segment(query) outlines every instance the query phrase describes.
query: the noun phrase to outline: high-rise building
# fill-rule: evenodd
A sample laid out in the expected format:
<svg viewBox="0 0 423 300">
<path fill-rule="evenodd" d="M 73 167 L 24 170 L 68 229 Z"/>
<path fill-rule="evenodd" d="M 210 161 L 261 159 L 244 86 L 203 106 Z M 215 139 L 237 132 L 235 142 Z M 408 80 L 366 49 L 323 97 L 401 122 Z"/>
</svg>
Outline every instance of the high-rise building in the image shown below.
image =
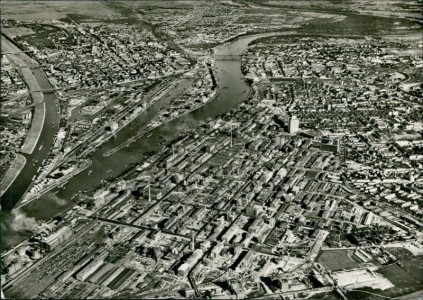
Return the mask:
<svg viewBox="0 0 423 300">
<path fill-rule="evenodd" d="M 299 130 L 299 120 L 296 116 L 292 116 L 289 121 L 289 132 L 290 134 L 294 134 L 298 132 Z"/>
<path fill-rule="evenodd" d="M 277 136 L 276 139 L 276 143 L 279 147 L 280 146 L 284 145 L 285 141 L 285 138 L 282 136 Z"/>
</svg>

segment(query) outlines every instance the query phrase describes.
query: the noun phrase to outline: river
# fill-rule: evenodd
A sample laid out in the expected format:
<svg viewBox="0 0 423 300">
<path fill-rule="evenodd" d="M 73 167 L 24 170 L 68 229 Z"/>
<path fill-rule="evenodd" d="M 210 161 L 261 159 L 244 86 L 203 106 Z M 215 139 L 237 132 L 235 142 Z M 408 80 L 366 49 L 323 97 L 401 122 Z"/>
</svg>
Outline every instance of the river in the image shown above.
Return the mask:
<svg viewBox="0 0 423 300">
<path fill-rule="evenodd" d="M 180 117 L 153 130 L 149 136 L 144 136 L 127 147 L 107 157 L 102 154 L 117 146 L 132 136 L 155 116 L 157 112 L 173 95 L 168 95 L 165 100 L 160 101 L 150 109 L 135 119 L 132 123 L 122 130 L 114 137 L 99 147 L 91 156 L 92 163 L 90 167 L 70 179 L 63 189 L 54 194 L 55 190 L 44 195 L 21 208 L 19 212 L 10 213 L 2 212 L 2 242 L 4 246 L 17 244 L 29 236 L 31 227 L 35 220 L 39 223 L 65 211 L 78 201 L 74 196 L 80 191 L 90 190 L 98 186 L 102 180 L 111 179 L 118 176 L 130 168 L 130 164 L 143 161 L 143 154 L 152 151 L 157 151 L 162 146 L 157 143 L 164 138 L 168 141 L 174 138 L 187 128 L 192 128 L 209 118 L 218 116 L 236 107 L 247 98 L 251 87 L 244 81 L 242 72 L 240 59 L 233 60 L 216 60 L 215 67 L 217 77 L 219 81 L 219 97 L 199 109 Z M 217 48 L 215 52 L 216 56 L 228 56 L 239 57 L 251 41 L 264 36 L 270 36 L 276 34 L 260 34 L 256 35 L 245 36 L 224 44 Z M 25 182 L 33 176 L 35 170 L 29 169 L 28 173 L 19 175 L 13 188 L 7 191 L 10 202 L 9 206 L 13 206 L 17 196 L 23 194 L 26 188 Z M 52 109 L 56 109 L 53 99 L 47 99 L 50 95 L 55 98 L 53 94 L 46 94 L 46 100 L 47 114 L 45 124 L 51 125 L 52 120 L 48 121 L 47 117 Z M 43 129 L 39 143 L 47 143 L 49 131 Z M 175 89 L 175 93 L 179 92 L 186 84 L 183 80 Z M 38 150 L 33 153 L 37 155 Z"/>
<path fill-rule="evenodd" d="M 26 158 L 27 162 L 22 170 L 1 198 L 1 206 L 3 211 L 10 211 L 20 199 L 32 181 L 32 177 L 36 174 L 37 170 L 42 164 L 43 160 L 47 157 L 53 144 L 54 137 L 58 130 L 59 123 L 58 100 L 55 94 L 51 93 L 44 93 L 44 100 L 46 107 L 44 122 L 40 136 L 32 154 L 23 154 Z M 34 60 L 25 53 L 23 53 L 9 40 L 4 36 L 2 36 L 2 50 L 11 53 L 17 59 L 15 60 L 22 68 L 31 67 L 38 65 Z M 43 70 L 39 68 L 32 68 L 32 72 L 36 80 L 38 85 L 41 90 L 46 90 L 53 89 Z M 55 123 L 54 127 L 51 123 Z"/>
</svg>

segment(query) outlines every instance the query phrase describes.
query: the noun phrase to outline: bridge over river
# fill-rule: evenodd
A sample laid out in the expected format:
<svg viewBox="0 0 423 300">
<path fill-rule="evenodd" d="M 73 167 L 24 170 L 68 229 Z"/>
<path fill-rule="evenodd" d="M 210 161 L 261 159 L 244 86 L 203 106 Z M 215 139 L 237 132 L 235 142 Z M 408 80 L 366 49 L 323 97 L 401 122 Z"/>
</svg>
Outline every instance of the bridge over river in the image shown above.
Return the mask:
<svg viewBox="0 0 423 300">
<path fill-rule="evenodd" d="M 225 61 L 223 60 L 234 61 L 241 60 L 242 55 L 234 55 L 216 54 L 214 57 L 216 61 Z"/>
</svg>

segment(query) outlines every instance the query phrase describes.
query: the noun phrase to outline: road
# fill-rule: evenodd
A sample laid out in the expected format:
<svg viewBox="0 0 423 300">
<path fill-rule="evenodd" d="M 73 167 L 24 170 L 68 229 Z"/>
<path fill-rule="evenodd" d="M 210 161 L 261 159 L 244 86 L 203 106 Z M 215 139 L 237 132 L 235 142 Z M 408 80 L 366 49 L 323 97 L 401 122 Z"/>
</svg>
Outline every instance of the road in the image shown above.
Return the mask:
<svg viewBox="0 0 423 300">
<path fill-rule="evenodd" d="M 193 277 L 192 272 L 191 270 L 188 274 L 188 279 L 191 285 L 191 286 L 195 292 L 195 296 L 198 298 L 202 297 L 201 296 L 201 294 L 195 282 L 195 279 Z M 196 268 L 194 267 L 200 262 L 197 262 L 197 263 L 192 269 Z"/>
<path fill-rule="evenodd" d="M 145 229 L 153 231 L 154 229 L 153 227 L 144 225 L 138 225 L 130 223 L 127 223 L 111 219 L 99 217 L 93 217 L 95 216 L 91 217 L 90 218 L 90 219 L 94 219 L 99 221 L 102 222 L 109 223 L 122 226 L 135 228 L 140 229 Z M 160 231 L 166 235 L 172 236 L 177 238 L 181 238 L 187 240 L 191 240 L 191 237 L 175 233 L 164 229 Z"/>
<path fill-rule="evenodd" d="M 332 291 L 332 288 L 330 287 L 322 287 L 320 288 L 308 289 L 292 291 L 280 292 L 274 293 L 273 295 L 269 295 L 267 294 L 262 296 L 256 297 L 252 297 L 248 299 L 273 299 L 278 298 L 276 299 L 281 299 L 281 296 L 285 295 L 289 295 L 301 293 L 308 293 L 312 294 L 327 293 Z"/>
<path fill-rule="evenodd" d="M 335 279 L 333 278 L 331 273 L 322 265 L 320 264 L 315 264 L 319 266 L 318 267 L 314 269 L 320 273 L 323 277 L 326 283 L 332 286 L 333 289 L 338 295 L 342 300 L 348 300 L 341 287 L 338 286 Z"/>
<path fill-rule="evenodd" d="M 327 236 L 328 236 L 329 232 L 325 230 L 319 229 L 319 231 L 317 235 L 314 243 L 308 255 L 310 260 L 313 261 L 315 260 L 322 247 L 322 245 Z"/>
<path fill-rule="evenodd" d="M 354 290 L 350 290 L 350 292 L 358 292 L 367 294 L 378 297 L 378 298 L 385 299 L 402 299 L 397 297 L 394 298 L 386 296 L 381 295 L 376 293 L 365 291 L 353 289 Z"/>
</svg>

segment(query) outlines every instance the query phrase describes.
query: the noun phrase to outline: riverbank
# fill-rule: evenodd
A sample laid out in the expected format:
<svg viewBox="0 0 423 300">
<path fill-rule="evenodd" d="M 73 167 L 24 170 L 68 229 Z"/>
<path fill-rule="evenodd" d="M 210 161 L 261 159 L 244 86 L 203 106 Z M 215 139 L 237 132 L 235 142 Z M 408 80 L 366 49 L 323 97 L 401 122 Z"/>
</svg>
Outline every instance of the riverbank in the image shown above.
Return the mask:
<svg viewBox="0 0 423 300">
<path fill-rule="evenodd" d="M 138 117 L 153 105 L 179 83 L 179 80 L 176 80 L 176 81 L 168 83 L 168 85 L 162 88 L 159 95 L 154 95 L 154 94 L 148 97 L 148 94 L 147 97 L 152 99 L 145 100 L 147 99 L 143 100 L 149 103 L 142 109 L 138 112 L 133 114 L 130 118 L 130 119 L 126 120 L 124 124 L 120 124 L 120 125 L 116 131 L 111 135 L 107 136 L 105 140 L 101 140 L 103 141 L 97 146 L 99 146 L 105 142 L 109 139 L 114 135 L 117 134 L 134 120 Z M 123 116 L 119 119 L 114 120 L 117 122 L 121 121 L 121 119 L 125 118 L 128 116 Z"/>
<path fill-rule="evenodd" d="M 41 93 L 41 88 L 35 77 L 33 73 L 35 69 L 39 68 L 41 66 L 37 65 L 27 65 L 23 60 L 19 59 L 20 63 L 19 66 L 24 80 L 29 90 L 33 93 Z M 34 100 L 33 98 L 35 104 L 38 103 L 35 98 Z"/>
<path fill-rule="evenodd" d="M 23 155 L 19 154 L 16 154 L 16 156 L 14 160 L 9 168 L 0 184 L 0 197 L 4 194 L 19 174 L 22 170 L 24 166 L 26 163 L 26 159 Z"/>
<path fill-rule="evenodd" d="M 213 48 L 212 49 L 215 55 L 221 48 L 222 48 L 227 46 L 237 41 L 238 40 L 245 38 L 254 37 L 254 40 L 266 37 L 276 36 L 283 35 L 292 35 L 298 33 L 295 31 L 289 31 L 285 32 L 276 32 L 260 33 L 248 32 L 236 35 L 227 39 L 220 44 Z"/>
<path fill-rule="evenodd" d="M 404 300 L 421 299 L 423 299 L 423 290 L 421 290 L 413 293 L 398 297 L 399 299 Z"/>
<path fill-rule="evenodd" d="M 203 107 L 209 102 L 215 100 L 217 96 L 218 98 L 218 93 L 215 94 L 210 100 L 181 114 L 174 117 L 159 124 L 155 125 L 151 127 L 148 125 L 141 129 L 139 132 L 129 139 L 116 147 L 104 153 L 103 156 L 107 157 L 124 148 L 135 142 L 146 134 L 159 127 L 171 122 L 176 119 L 183 117 L 183 116 L 193 112 Z"/>
<path fill-rule="evenodd" d="M 81 200 L 76 196 L 81 191 L 91 190 L 100 186 L 102 182 L 110 182 L 132 169 L 135 164 L 142 163 L 145 159 L 145 154 L 159 151 L 163 146 L 163 142 L 170 141 L 186 130 L 199 126 L 202 122 L 221 115 L 239 106 L 248 96 L 251 89 L 244 79 L 241 70 L 241 59 L 237 60 L 217 60 L 214 67 L 219 85 L 219 97 L 192 112 L 180 115 L 175 119 L 152 130 L 150 134 L 146 135 L 119 151 L 106 158 L 102 154 L 120 145 L 135 135 L 151 120 L 156 116 L 158 112 L 171 98 L 176 96 L 180 90 L 186 89 L 186 84 L 182 83 L 170 91 L 169 97 L 165 97 L 144 114 L 132 122 L 109 140 L 93 151 L 89 158 L 93 161 L 89 171 L 84 171 L 69 179 L 62 189 L 52 190 L 59 198 L 68 200 L 62 205 L 58 205 L 53 197 L 43 197 L 41 201 L 32 201 L 20 208 L 25 214 L 32 217 L 41 222 L 59 215 Z M 258 37 L 252 36 L 241 38 L 221 48 L 217 54 L 218 56 L 235 55 L 240 56 L 251 41 Z M 29 237 L 30 233 L 21 231 L 8 230 L 2 237 L 3 245 L 12 246 Z M 46 104 L 50 103 L 46 97 Z M 30 179 L 33 175 L 29 173 Z"/>
<path fill-rule="evenodd" d="M 59 128 L 59 113 L 57 109 L 59 104 L 55 93 L 52 93 L 53 89 L 46 75 L 42 69 L 39 63 L 20 47 L 13 39 L 2 33 L 1 38 L 1 44 L 2 52 L 21 70 L 23 79 L 32 95 L 33 99 L 32 107 L 34 106 L 32 119 L 29 131 L 20 151 L 25 154 L 26 162 L 23 168 L 12 183 L 1 197 L 1 202 L 2 212 L 11 211 L 15 205 L 21 198 L 31 185 L 34 177 L 37 173 L 39 168 L 43 166 L 43 162 L 48 156 L 54 144 L 56 135 Z M 43 93 L 44 90 L 49 92 Z"/>
<path fill-rule="evenodd" d="M 42 193 L 40 193 L 28 194 L 32 191 L 29 190 L 16 205 L 15 209 L 18 209 L 26 205 L 32 201 L 39 198 L 40 196 L 65 183 L 74 176 L 83 171 L 87 169 L 92 164 L 92 160 L 87 159 L 87 160 L 82 163 L 82 165 L 78 167 L 74 170 L 68 174 L 59 179 L 43 189 Z"/>
<path fill-rule="evenodd" d="M 44 102 L 35 105 L 34 110 L 31 126 L 28 132 L 23 145 L 21 148 L 21 152 L 28 154 L 32 154 L 37 144 L 43 128 L 44 124 L 46 111 Z"/>
<path fill-rule="evenodd" d="M 119 132 L 123 130 L 136 119 L 138 118 L 155 104 L 163 95 L 173 88 L 179 83 L 179 79 L 174 79 L 176 80 L 170 82 L 167 80 L 160 84 L 156 86 L 143 97 L 144 103 L 148 103 L 147 106 L 135 114 L 128 120 L 124 124 L 120 124 L 116 131 L 111 134 L 103 133 L 105 128 L 98 128 L 96 132 L 72 148 L 66 155 L 62 160 L 57 163 L 54 168 L 67 161 L 72 158 L 75 153 L 73 152 L 80 150 L 81 145 L 88 144 L 90 145 L 90 148 L 86 148 L 83 152 L 80 152 L 79 156 L 86 156 L 90 155 L 99 148 L 105 143 L 116 136 Z M 114 121 L 118 123 L 128 115 L 120 114 Z M 132 107 L 127 108 L 126 111 L 136 108 L 139 104 L 137 103 Z M 111 105 L 111 103 L 107 105 Z"/>
<path fill-rule="evenodd" d="M 28 154 L 32 153 L 40 137 L 44 122 L 45 116 L 45 105 L 43 104 L 44 96 L 36 79 L 31 68 L 39 67 L 34 60 L 28 61 L 33 65 L 28 65 L 19 55 L 21 50 L 10 41 L 7 36 L 3 35 L 1 40 L 2 44 L 2 49 L 10 60 L 18 67 L 19 67 L 23 78 L 32 96 L 34 105 L 35 103 L 34 113 L 30 129 L 21 150 L 21 152 Z"/>
</svg>

